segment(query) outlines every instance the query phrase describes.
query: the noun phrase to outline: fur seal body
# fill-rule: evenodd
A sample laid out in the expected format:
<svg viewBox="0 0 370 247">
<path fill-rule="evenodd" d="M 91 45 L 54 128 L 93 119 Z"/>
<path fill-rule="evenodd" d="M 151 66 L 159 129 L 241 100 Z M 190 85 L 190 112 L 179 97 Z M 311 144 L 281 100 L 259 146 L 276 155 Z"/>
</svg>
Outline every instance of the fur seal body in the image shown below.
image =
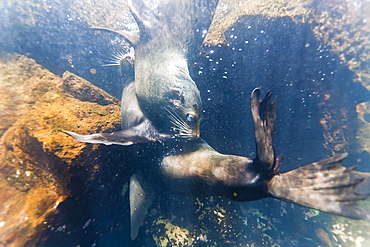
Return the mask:
<svg viewBox="0 0 370 247">
<path fill-rule="evenodd" d="M 187 139 L 196 138 L 200 136 L 200 123 L 202 112 L 202 104 L 199 91 L 188 70 L 188 60 L 189 44 L 197 47 L 201 45 L 203 38 L 200 34 L 209 28 L 218 0 L 180 0 L 172 1 L 160 0 L 154 11 L 147 11 L 142 5 L 149 6 L 154 4 L 149 0 L 140 1 L 131 1 L 131 11 L 139 26 L 140 32 L 140 38 L 135 51 L 135 70 L 141 73 L 135 73 L 135 89 L 140 107 L 144 113 L 161 133 L 174 133 L 180 137 Z"/>
<path fill-rule="evenodd" d="M 169 156 L 163 157 L 161 164 L 161 173 L 170 181 L 185 183 L 190 187 L 195 187 L 194 191 L 198 191 L 200 195 L 206 195 L 223 196 L 238 201 L 250 201 L 260 199 L 268 196 L 268 181 L 277 174 L 281 164 L 281 157 L 275 157 L 272 139 L 276 116 L 276 99 L 272 100 L 272 95 L 269 90 L 262 101 L 260 101 L 260 91 L 257 87 L 252 93 L 251 100 L 251 109 L 255 128 L 256 158 L 251 158 L 233 155 L 228 155 L 219 153 L 210 146 L 202 139 L 191 140 L 174 144 Z"/>
<path fill-rule="evenodd" d="M 89 135 L 81 135 L 67 131 L 63 131 L 81 142 L 94 143 L 128 145 L 156 141 L 161 142 L 168 139 L 177 137 L 185 139 L 191 139 L 200 137 L 200 124 L 202 113 L 202 104 L 199 90 L 190 76 L 187 59 L 189 45 L 200 45 L 196 30 L 205 30 L 210 25 L 218 0 L 183 0 L 171 1 L 163 0 L 156 2 L 145 0 L 138 0 L 129 2 L 129 7 L 139 27 L 140 37 L 135 36 L 123 31 L 116 31 L 104 28 L 94 28 L 100 30 L 113 31 L 125 37 L 135 48 L 135 62 L 134 66 L 135 80 L 124 90 L 122 98 L 122 116 L 122 130 L 114 133 L 100 133 Z M 127 110 L 135 107 L 135 112 Z M 139 118 L 143 122 L 137 122 Z"/>
<path fill-rule="evenodd" d="M 196 196 L 210 195 L 215 196 L 223 196 L 235 201 L 249 201 L 272 197 L 300 205 L 313 208 L 351 218 L 370 220 L 370 212 L 355 206 L 356 201 L 366 199 L 370 194 L 357 194 L 353 189 L 368 176 L 354 172 L 352 168 L 345 168 L 340 164 L 347 154 L 337 154 L 332 157 L 299 168 L 285 173 L 279 172 L 282 161 L 282 156 L 275 157 L 272 140 L 276 116 L 276 101 L 271 101 L 271 95 L 269 91 L 261 102 L 259 99 L 260 89 L 255 89 L 252 94 L 251 101 L 251 109 L 254 123 L 257 156 L 253 158 L 221 154 L 215 150 L 200 138 L 181 142 L 169 141 L 167 145 L 173 145 L 160 160 L 156 173 L 151 170 L 147 173 L 143 172 L 137 174 L 131 181 L 133 185 L 130 189 L 131 233 L 132 239 L 136 238 L 139 229 L 152 200 L 159 189 L 157 184 L 157 180 L 163 180 L 160 189 L 166 187 L 177 193 L 191 193 Z"/>
</svg>

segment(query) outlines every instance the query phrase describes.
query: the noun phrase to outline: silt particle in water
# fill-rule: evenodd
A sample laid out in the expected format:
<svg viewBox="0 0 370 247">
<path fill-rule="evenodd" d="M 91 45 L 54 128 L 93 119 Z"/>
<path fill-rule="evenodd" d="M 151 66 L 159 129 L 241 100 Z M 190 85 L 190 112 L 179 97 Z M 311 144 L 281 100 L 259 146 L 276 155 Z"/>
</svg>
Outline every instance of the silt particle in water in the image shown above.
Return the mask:
<svg viewBox="0 0 370 247">
<path fill-rule="evenodd" d="M 92 68 L 88 71 L 92 74 L 95 75 L 97 73 L 96 69 Z"/>
</svg>

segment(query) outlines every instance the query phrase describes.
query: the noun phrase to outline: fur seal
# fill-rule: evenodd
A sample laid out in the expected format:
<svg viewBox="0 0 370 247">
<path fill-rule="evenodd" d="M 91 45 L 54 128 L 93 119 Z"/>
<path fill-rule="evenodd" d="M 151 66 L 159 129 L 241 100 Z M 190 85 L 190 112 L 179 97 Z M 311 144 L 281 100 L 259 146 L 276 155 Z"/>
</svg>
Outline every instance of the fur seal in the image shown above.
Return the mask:
<svg viewBox="0 0 370 247">
<path fill-rule="evenodd" d="M 170 1 L 162 0 L 156 3 L 148 0 L 129 1 L 129 7 L 139 27 L 140 37 L 131 35 L 124 31 L 115 31 L 126 38 L 135 48 L 135 61 L 134 67 L 135 79 L 123 92 L 121 109 L 127 109 L 122 111 L 122 130 L 114 133 L 100 133 L 89 135 L 81 135 L 67 131 L 63 131 L 81 142 L 94 143 L 128 145 L 156 141 L 161 142 L 168 139 L 176 137 L 187 139 L 199 138 L 200 134 L 200 123 L 202 115 L 202 104 L 199 90 L 190 76 L 187 59 L 189 44 L 194 45 L 200 38 L 196 35 L 201 30 L 206 30 L 210 25 L 218 0 L 186 0 Z M 94 28 L 99 30 L 114 31 L 105 28 Z M 125 111 L 130 108 L 134 108 L 138 111 Z"/>
<path fill-rule="evenodd" d="M 235 201 L 249 201 L 272 197 L 300 205 L 313 208 L 351 218 L 370 220 L 370 212 L 355 206 L 356 201 L 366 199 L 370 194 L 357 194 L 353 189 L 368 176 L 354 172 L 352 168 L 345 168 L 340 164 L 347 154 L 337 154 L 332 157 L 313 163 L 285 173 L 278 173 L 283 159 L 280 155 L 276 158 L 273 147 L 273 134 L 276 116 L 276 100 L 271 100 L 271 95 L 269 91 L 261 102 L 259 99 L 260 91 L 257 87 L 252 93 L 251 100 L 251 108 L 254 124 L 257 156 L 253 158 L 222 154 L 216 151 L 201 138 L 185 141 L 170 141 L 165 144 L 172 145 L 161 159 L 156 170 L 142 170 L 130 179 L 131 238 L 136 238 L 140 226 L 157 191 L 166 187 L 177 193 L 191 193 L 197 196 L 211 195 L 225 197 Z M 162 180 L 162 184 L 158 185 L 158 180 Z"/>
</svg>

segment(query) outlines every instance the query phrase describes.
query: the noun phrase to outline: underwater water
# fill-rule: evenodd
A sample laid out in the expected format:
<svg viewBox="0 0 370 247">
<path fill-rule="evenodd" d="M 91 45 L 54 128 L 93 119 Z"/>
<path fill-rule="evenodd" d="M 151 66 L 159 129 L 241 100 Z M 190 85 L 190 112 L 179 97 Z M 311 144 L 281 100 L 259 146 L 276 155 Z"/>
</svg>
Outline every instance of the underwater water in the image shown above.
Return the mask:
<svg viewBox="0 0 370 247">
<path fill-rule="evenodd" d="M 308 1 L 296 6 L 285 6 L 277 0 L 275 7 L 269 0 L 266 5 L 240 3 L 236 1 L 221 1 L 215 17 L 217 21 L 209 32 L 221 33 L 199 47 L 191 47 L 189 70 L 200 91 L 204 110 L 200 136 L 221 153 L 255 157 L 254 129 L 250 110 L 250 94 L 254 88 L 260 87 L 263 93 L 269 90 L 278 97 L 277 120 L 274 138 L 275 153 L 284 155 L 283 172 L 295 169 L 337 153 L 349 152 L 344 166 L 356 165 L 358 171 L 370 172 L 370 71 L 369 67 L 370 45 L 370 2 L 362 0 L 358 6 L 347 1 Z M 44 178 L 54 184 L 63 199 L 51 210 L 39 215 L 40 221 L 34 223 L 18 222 L 19 227 L 35 228 L 35 231 L 4 231 L 8 223 L 0 217 L 0 244 L 16 243 L 17 238 L 25 240 L 11 246 L 252 246 L 367 246 L 370 242 L 370 222 L 352 220 L 270 198 L 252 202 L 234 202 L 225 198 L 176 195 L 176 191 L 160 191 L 149 210 L 136 240 L 130 240 L 130 217 L 127 187 L 136 165 L 150 163 L 155 144 L 140 144 L 135 146 L 83 146 L 91 154 L 84 160 L 74 159 L 64 168 L 42 168 Z M 68 70 L 120 100 L 123 87 L 133 80 L 133 69 L 116 66 L 106 66 L 115 54 L 129 52 L 123 38 L 111 33 L 92 30 L 92 26 L 117 25 L 108 27 L 115 29 L 119 28 L 137 32 L 137 27 L 122 3 L 90 1 L 7 1 L 0 3 L 0 14 L 3 20 L 0 24 L 0 52 L 2 64 L 1 82 L 5 86 L 11 76 L 4 61 L 10 52 L 34 59 L 36 63 L 58 76 Z M 16 168 L 0 167 L 1 188 L 13 187 L 23 195 L 32 191 L 32 183 L 28 182 L 25 189 L 20 189 L 19 182 L 12 180 L 30 159 L 36 165 L 53 163 L 47 159 L 58 156 L 40 155 L 48 149 L 46 144 L 37 152 L 32 153 Z M 27 104 L 31 110 L 40 106 L 31 100 Z M 0 194 L 0 202 L 8 200 L 9 195 Z M 3 108 L 10 111 L 17 111 L 17 105 L 12 104 L 12 108 Z M 12 123 L 2 128 L 2 137 Z M 13 63 L 26 71 L 28 66 Z M 370 209 L 368 200 L 360 204 Z M 30 134 L 38 125 L 29 127 Z M 286 8 L 277 8 L 278 2 Z M 36 173 L 37 168 L 28 168 Z M 13 85 L 17 93 L 17 84 Z"/>
</svg>

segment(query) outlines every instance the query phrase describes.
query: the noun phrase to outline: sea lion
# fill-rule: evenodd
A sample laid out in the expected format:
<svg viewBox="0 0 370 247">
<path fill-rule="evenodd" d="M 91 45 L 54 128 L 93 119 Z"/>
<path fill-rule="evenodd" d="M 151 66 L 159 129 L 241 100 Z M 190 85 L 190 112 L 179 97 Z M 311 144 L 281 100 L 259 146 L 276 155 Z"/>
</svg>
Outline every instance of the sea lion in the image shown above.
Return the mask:
<svg viewBox="0 0 370 247">
<path fill-rule="evenodd" d="M 123 31 L 117 31 L 117 33 L 124 36 L 135 48 L 135 62 L 134 66 L 135 80 L 129 85 L 129 89 L 123 92 L 122 103 L 121 107 L 127 109 L 132 106 L 140 112 L 135 112 L 131 115 L 122 110 L 122 122 L 123 130 L 112 133 L 101 133 L 89 135 L 81 135 L 67 131 L 63 131 L 81 142 L 94 143 L 128 145 L 156 141 L 162 142 L 167 139 L 177 137 L 187 139 L 198 138 L 200 134 L 200 124 L 202 113 L 202 104 L 199 90 L 190 76 L 187 59 L 189 45 L 193 45 L 200 38 L 195 34 L 208 28 L 212 19 L 218 0 L 185 0 L 171 1 L 163 0 L 156 2 L 145 0 L 129 1 L 129 7 L 140 29 L 140 37 L 129 35 Z M 133 119 L 142 119 L 146 118 L 144 122 L 133 121 Z M 111 29 L 104 29 L 111 32 Z"/>
<path fill-rule="evenodd" d="M 178 194 L 191 192 L 194 196 L 202 196 L 209 195 L 226 197 L 235 201 L 249 201 L 272 197 L 300 205 L 313 208 L 351 218 L 370 220 L 370 213 L 353 205 L 356 201 L 366 199 L 370 194 L 357 194 L 353 189 L 364 180 L 366 176 L 362 174 L 354 172 L 352 168 L 344 168 L 340 163 L 346 156 L 346 154 L 337 154 L 332 157 L 313 163 L 285 173 L 278 173 L 283 159 L 280 155 L 276 158 L 273 147 L 273 135 L 276 116 L 276 100 L 271 100 L 271 95 L 269 91 L 261 102 L 259 98 L 260 90 L 256 89 L 252 92 L 251 101 L 251 108 L 255 130 L 256 151 L 257 156 L 253 158 L 222 154 L 216 151 L 201 138 L 185 141 L 168 141 L 165 153 L 157 166 L 151 166 L 149 170 L 142 169 L 131 179 L 130 194 L 131 226 L 131 238 L 135 238 L 144 218 L 148 208 L 157 191 L 167 187 Z"/>
</svg>

